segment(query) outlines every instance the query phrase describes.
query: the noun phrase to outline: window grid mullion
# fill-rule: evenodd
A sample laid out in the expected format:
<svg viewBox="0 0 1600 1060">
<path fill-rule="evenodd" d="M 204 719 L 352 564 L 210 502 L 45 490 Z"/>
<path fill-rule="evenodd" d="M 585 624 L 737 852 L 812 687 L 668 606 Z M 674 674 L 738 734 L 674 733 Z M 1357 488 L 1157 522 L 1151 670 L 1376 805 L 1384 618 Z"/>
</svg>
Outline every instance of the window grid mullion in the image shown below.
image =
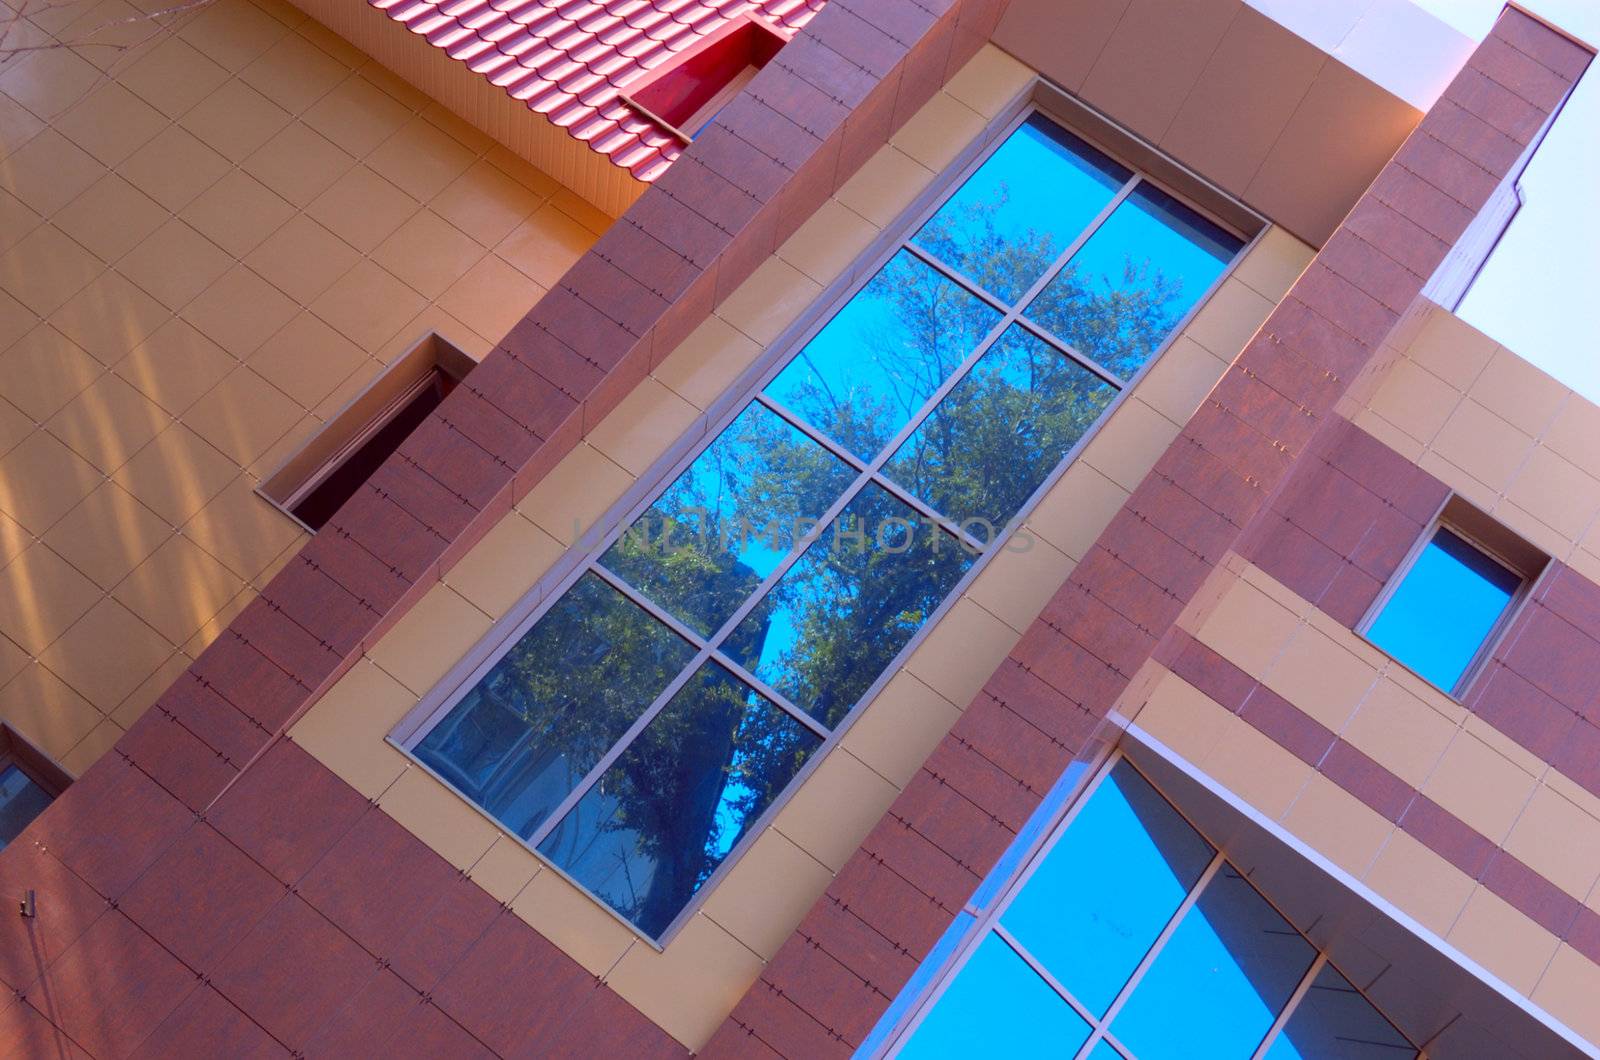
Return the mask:
<svg viewBox="0 0 1600 1060">
<path fill-rule="evenodd" d="M 1264 1036 L 1252 1056 L 1251 1060 L 1262 1060 L 1276 1039 L 1282 1032 L 1293 1013 L 1307 993 L 1325 965 L 1329 963 L 1326 953 L 1319 951 L 1306 972 Z"/>
<path fill-rule="evenodd" d="M 998 922 L 992 926 L 992 932 L 1017 954 L 1043 982 L 1065 1002 L 1094 1031 L 1100 1030 L 1104 1021 L 1095 1015 L 1084 1005 L 1010 932 Z"/>
<path fill-rule="evenodd" d="M 1226 862 L 1221 850 L 1217 850 L 1212 859 L 1128 979 L 1109 1006 L 1103 1019 L 1076 1055 L 1076 1060 L 1086 1060 L 1093 1048 L 1107 1031 L 1177 928 L 1207 886 Z"/>
</svg>

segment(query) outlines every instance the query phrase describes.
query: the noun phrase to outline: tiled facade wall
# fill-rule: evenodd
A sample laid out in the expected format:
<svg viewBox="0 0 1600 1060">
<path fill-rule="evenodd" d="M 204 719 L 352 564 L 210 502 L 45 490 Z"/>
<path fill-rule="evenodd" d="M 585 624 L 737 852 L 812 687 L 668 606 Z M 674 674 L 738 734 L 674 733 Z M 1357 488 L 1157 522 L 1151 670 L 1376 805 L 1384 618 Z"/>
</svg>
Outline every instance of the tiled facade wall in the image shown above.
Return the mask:
<svg viewBox="0 0 1600 1060">
<path fill-rule="evenodd" d="M 710 1055 L 747 1056 L 762 1050 L 790 1056 L 844 1055 L 860 1042 L 1066 765 L 1129 686 L 1157 645 L 1256 517 L 1267 509 L 1342 398 L 1485 199 L 1510 159 L 1480 165 L 1481 125 L 1525 145 L 1588 61 L 1589 54 L 1515 11 L 1508 11 L 1444 96 L 1478 124 L 1446 121 L 1455 111 L 1437 110 L 1405 143 L 1158 462 L 1080 565 L 806 917 L 707 1049 Z"/>
<path fill-rule="evenodd" d="M 1271 230 L 1252 249 L 1023 525 L 1028 550 L 1000 553 L 953 606 L 716 889 L 698 914 L 658 952 L 419 768 L 382 739 L 485 633 L 678 437 L 706 430 L 704 412 L 826 288 L 849 279 L 861 253 L 1027 85 L 1032 72 L 991 47 L 973 59 L 652 373 L 390 632 L 297 723 L 290 737 L 460 867 L 535 928 L 691 1048 L 703 1044 L 971 700 L 1224 371 L 1229 353 L 1243 345 L 1313 254 L 1281 230 Z"/>
<path fill-rule="evenodd" d="M 290 742 L 274 738 L 378 640 L 657 365 L 977 50 L 991 33 L 1000 5 L 989 1 L 865 6 L 834 0 L 756 79 L 682 159 L 544 297 L 316 538 L 292 558 L 131 731 L 0 856 L 10 892 L 27 880 L 39 896 L 40 917 L 9 921 L 3 944 L 18 997 L 0 1010 L 0 1045 L 16 1053 L 62 1048 L 83 1037 L 94 1052 L 121 1056 L 143 1041 L 160 1054 L 240 1033 L 268 1049 L 301 1049 L 343 1027 L 452 1052 L 481 1048 L 508 1056 L 599 1027 L 617 1038 L 617 1050 L 643 1054 L 682 1052 L 616 994 L 429 850 Z M 421 866 L 419 873 L 466 887 L 451 900 L 430 889 L 408 904 L 365 901 L 397 882 L 376 868 L 396 858 Z M 164 874 L 203 882 L 193 901 L 142 906 L 125 899 Z M 448 960 L 400 974 L 398 951 L 434 935 Z M 331 865 L 320 897 L 305 889 L 322 865 Z M 224 861 L 238 871 L 239 887 L 222 885 Z M 186 949 L 178 933 L 204 938 L 205 947 Z"/>
<path fill-rule="evenodd" d="M 302 546 L 307 535 L 252 488 L 389 362 L 432 328 L 477 358 L 596 240 L 606 219 L 286 5 L 220 0 L 183 18 L 89 34 L 121 5 L 43 8 L 7 27 L 7 44 L 70 40 L 79 46 L 14 55 L 0 63 L 0 636 L 0 716 L 76 774 L 101 756 Z"/>
</svg>

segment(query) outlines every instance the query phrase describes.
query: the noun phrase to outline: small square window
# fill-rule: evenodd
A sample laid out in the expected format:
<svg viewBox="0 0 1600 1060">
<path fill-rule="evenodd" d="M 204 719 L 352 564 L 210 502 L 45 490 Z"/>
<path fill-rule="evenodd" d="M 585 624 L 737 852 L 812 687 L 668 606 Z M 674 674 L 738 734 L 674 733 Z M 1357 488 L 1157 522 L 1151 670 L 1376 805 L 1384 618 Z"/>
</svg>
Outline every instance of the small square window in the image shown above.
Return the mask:
<svg viewBox="0 0 1600 1060">
<path fill-rule="evenodd" d="M 318 531 L 449 394 L 476 362 L 436 333 L 430 333 L 382 372 L 316 434 L 258 487 L 258 492 L 313 532 Z"/>
<path fill-rule="evenodd" d="M 0 723 L 0 850 L 4 850 L 71 782 L 70 776 L 8 725 Z"/>
<path fill-rule="evenodd" d="M 1460 695 L 1479 667 L 1527 587 L 1543 567 L 1546 558 L 1533 547 L 1454 497 L 1375 605 L 1363 628 L 1369 641 L 1442 690 Z"/>
</svg>

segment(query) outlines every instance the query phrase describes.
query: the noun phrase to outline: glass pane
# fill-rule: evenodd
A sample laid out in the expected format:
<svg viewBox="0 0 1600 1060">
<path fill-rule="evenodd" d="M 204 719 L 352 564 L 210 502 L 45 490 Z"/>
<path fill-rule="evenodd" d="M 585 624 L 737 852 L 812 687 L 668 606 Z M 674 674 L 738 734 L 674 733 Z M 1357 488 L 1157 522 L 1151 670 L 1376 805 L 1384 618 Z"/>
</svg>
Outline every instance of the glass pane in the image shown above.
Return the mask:
<svg viewBox="0 0 1600 1060">
<path fill-rule="evenodd" d="M 1149 967 L 1113 1023 L 1113 1034 L 1142 1060 L 1185 1060 L 1197 1056 L 1250 1056 L 1315 958 L 1315 950 L 1231 866 L 1225 865 L 1210 882 Z"/>
<path fill-rule="evenodd" d="M 1002 528 L 1090 427 L 1116 394 L 1116 389 L 1020 327 L 1013 325 L 978 361 L 885 466 L 890 477 L 960 525 L 971 519 L 985 519 L 992 528 Z M 983 541 L 985 534 L 971 531 Z"/>
<path fill-rule="evenodd" d="M 691 646 L 595 575 L 587 572 L 485 675 L 415 748 L 416 756 L 521 837 L 530 836 L 695 654 Z"/>
<path fill-rule="evenodd" d="M 1134 375 L 1181 318 L 1206 291 L 1243 243 L 1172 197 L 1142 182 L 1083 246 L 1028 308 L 1027 315 L 1104 367 L 1126 379 Z"/>
<path fill-rule="evenodd" d="M 965 1060 L 975 1057 L 1071 1057 L 1088 1037 L 1089 1027 L 1000 937 L 991 934 L 984 939 L 898 1054 L 903 1058 Z"/>
<path fill-rule="evenodd" d="M 1007 303 L 1015 303 L 1117 193 L 1132 173 L 1041 115 L 1035 114 L 1016 130 L 935 214 L 915 237 L 915 241 Z"/>
<path fill-rule="evenodd" d="M 995 310 L 903 249 L 880 270 L 827 324 L 765 389 L 767 393 L 862 459 L 872 459 L 974 349 L 1000 317 Z"/>
<path fill-rule="evenodd" d="M 1095 791 L 1001 918 L 1002 925 L 1092 1013 L 1104 1013 L 1213 857 L 1212 848 L 1132 766 L 1120 761 Z"/>
<path fill-rule="evenodd" d="M 51 796 L 15 765 L 11 764 L 0 770 L 0 850 L 4 849 L 19 833 L 53 801 Z"/>
<path fill-rule="evenodd" d="M 1418 1052 L 1398 1030 L 1383 1017 L 1350 982 L 1330 964 L 1325 964 L 1265 1055 L 1267 1060 L 1319 1060 L 1326 1057 L 1338 1057 L 1344 1060 L 1411 1060 Z"/>
<path fill-rule="evenodd" d="M 762 405 L 752 404 L 681 474 L 602 557 L 602 563 L 702 635 L 710 636 L 773 570 L 794 544 L 801 517 L 815 518 L 828 508 L 856 476 L 847 465 Z"/>
<path fill-rule="evenodd" d="M 1122 1060 L 1122 1056 L 1107 1040 L 1101 1039 L 1089 1053 L 1088 1060 Z"/>
<path fill-rule="evenodd" d="M 917 513 L 879 486 L 868 484 L 731 634 L 721 647 L 734 659 L 826 725 L 837 724 L 939 604 L 976 558 L 951 536 L 920 521 Z"/>
<path fill-rule="evenodd" d="M 1521 583 L 1520 578 L 1447 529 L 1440 529 L 1425 547 L 1366 634 L 1368 639 L 1429 681 L 1447 691 L 1455 687 L 1483 643 L 1505 611 Z"/>
<path fill-rule="evenodd" d="M 540 852 L 645 932 L 655 937 L 665 929 L 821 743 L 816 736 L 715 663 L 707 663 L 683 687 L 539 846 Z"/>
</svg>

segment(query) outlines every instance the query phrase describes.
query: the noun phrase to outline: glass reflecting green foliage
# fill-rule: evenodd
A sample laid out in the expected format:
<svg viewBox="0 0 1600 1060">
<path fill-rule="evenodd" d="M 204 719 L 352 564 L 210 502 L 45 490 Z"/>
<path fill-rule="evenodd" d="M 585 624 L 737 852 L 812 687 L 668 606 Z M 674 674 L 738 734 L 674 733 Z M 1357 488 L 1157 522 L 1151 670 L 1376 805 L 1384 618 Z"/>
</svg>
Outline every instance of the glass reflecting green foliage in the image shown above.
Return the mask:
<svg viewBox="0 0 1600 1060">
<path fill-rule="evenodd" d="M 992 345 L 885 466 L 888 476 L 955 522 L 984 518 L 994 528 L 1003 527 L 1094 423 L 1115 396 L 1116 389 L 1016 324 Z"/>
<path fill-rule="evenodd" d="M 698 670 L 539 846 L 539 851 L 616 911 L 651 935 L 661 934 L 819 745 L 817 737 L 716 663 L 708 663 Z"/>
<path fill-rule="evenodd" d="M 1247 1057 L 1258 1046 L 1314 960 L 1317 951 L 1231 866 L 1225 864 L 1207 885 L 1155 959 L 1112 1024 L 1113 1034 L 1141 1060 L 1189 1060 L 1194 1056 Z"/>
<path fill-rule="evenodd" d="M 595 575 L 586 572 L 413 749 L 417 757 L 520 836 L 528 838 L 645 709 L 694 656 L 691 646 Z"/>
<path fill-rule="evenodd" d="M 837 724 L 940 603 L 976 558 L 951 535 L 920 520 L 918 514 L 878 485 L 868 484 L 761 600 L 729 639 L 727 650 L 736 661 L 825 725 Z"/>
<path fill-rule="evenodd" d="M 983 941 L 897 1056 L 911 1060 L 969 1060 L 976 1057 L 1036 1058 L 1051 1057 L 1070 1058 L 1088 1037 L 1089 1026 L 999 937 L 991 934 Z"/>
<path fill-rule="evenodd" d="M 1368 630 L 1367 639 L 1443 690 L 1453 690 L 1513 599 L 1522 579 L 1452 532 L 1441 527 L 1423 549 Z"/>
<path fill-rule="evenodd" d="M 1133 767 L 1122 761 L 1106 777 L 1002 916 L 1001 922 L 1091 1013 L 1103 1015 L 1211 860 L 1213 849 Z"/>
<path fill-rule="evenodd" d="M 1241 248 L 1243 242 L 1174 198 L 1144 181 L 1131 193 L 1028 307 L 1026 314 L 1085 355 L 1126 380 L 1136 373 Z"/>
<path fill-rule="evenodd" d="M 1418 1051 L 1351 983 L 1330 964 L 1325 964 L 1320 970 L 1284 1028 L 1265 1054 L 1266 1060 L 1320 1060 L 1337 1057 L 1343 1060 L 1412 1060 Z"/>
<path fill-rule="evenodd" d="M 703 636 L 712 635 L 780 562 L 806 528 L 800 521 L 826 510 L 856 476 L 843 462 L 762 405 L 752 404 L 673 482 L 600 559 L 603 564 Z"/>
<path fill-rule="evenodd" d="M 910 253 L 901 250 L 825 325 L 766 388 L 766 393 L 863 460 L 871 460 L 923 405 L 999 320 L 999 313 Z"/>
<path fill-rule="evenodd" d="M 914 240 L 1006 303 L 1015 303 L 1098 214 L 1132 173 L 1041 115 L 1032 115 L 999 147 L 920 230 Z"/>
</svg>

